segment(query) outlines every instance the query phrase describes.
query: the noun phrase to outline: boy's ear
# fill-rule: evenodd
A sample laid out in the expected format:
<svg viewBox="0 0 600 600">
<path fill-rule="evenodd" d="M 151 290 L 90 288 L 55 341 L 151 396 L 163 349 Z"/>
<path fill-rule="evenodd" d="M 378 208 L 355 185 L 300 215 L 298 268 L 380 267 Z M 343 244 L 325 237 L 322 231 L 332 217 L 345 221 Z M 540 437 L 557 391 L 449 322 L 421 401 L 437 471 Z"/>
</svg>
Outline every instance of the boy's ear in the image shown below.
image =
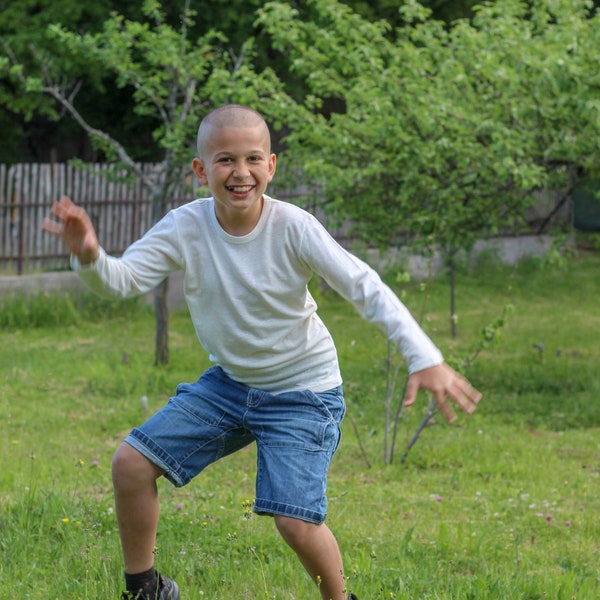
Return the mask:
<svg viewBox="0 0 600 600">
<path fill-rule="evenodd" d="M 275 174 L 276 168 L 276 155 L 277 154 L 273 153 L 269 155 L 268 180 L 268 181 L 271 182 Z"/>
<path fill-rule="evenodd" d="M 203 161 L 199 158 L 195 157 L 192 162 L 192 168 L 196 176 L 202 185 L 208 185 L 208 179 L 207 181 L 206 170 Z"/>
</svg>

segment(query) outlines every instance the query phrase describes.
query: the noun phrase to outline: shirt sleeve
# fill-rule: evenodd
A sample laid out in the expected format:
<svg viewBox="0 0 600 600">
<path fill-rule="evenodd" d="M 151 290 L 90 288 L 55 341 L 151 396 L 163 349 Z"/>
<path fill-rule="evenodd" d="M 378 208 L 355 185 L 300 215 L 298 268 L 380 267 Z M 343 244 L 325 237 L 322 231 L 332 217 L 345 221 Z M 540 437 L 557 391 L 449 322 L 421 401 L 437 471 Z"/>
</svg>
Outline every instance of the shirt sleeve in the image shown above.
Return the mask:
<svg viewBox="0 0 600 600">
<path fill-rule="evenodd" d="M 399 349 L 407 362 L 409 374 L 442 363 L 444 357 L 397 296 L 381 279 L 375 270 L 338 244 L 318 221 L 308 222 L 302 237 L 301 248 L 302 257 L 313 271 L 321 277 L 344 298 L 352 304 L 364 319 L 378 326 Z"/>
<path fill-rule="evenodd" d="M 98 259 L 89 265 L 81 265 L 75 256 L 71 256 L 71 266 L 78 274 L 81 280 L 94 292 L 104 297 L 112 297 L 129 298 L 149 292 L 153 289 L 171 273 L 182 268 L 182 260 L 178 245 L 178 234 L 174 216 L 170 212 L 141 238 L 130 246 L 120 258 L 108 255 L 102 247 Z"/>
</svg>

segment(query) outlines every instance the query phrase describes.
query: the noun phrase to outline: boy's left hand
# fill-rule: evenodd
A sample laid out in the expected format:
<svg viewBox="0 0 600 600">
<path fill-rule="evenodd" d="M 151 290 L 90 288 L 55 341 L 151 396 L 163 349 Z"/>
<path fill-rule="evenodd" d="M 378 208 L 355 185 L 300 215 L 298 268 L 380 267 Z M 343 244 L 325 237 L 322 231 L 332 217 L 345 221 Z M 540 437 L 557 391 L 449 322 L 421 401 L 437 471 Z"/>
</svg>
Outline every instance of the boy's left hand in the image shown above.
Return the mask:
<svg viewBox="0 0 600 600">
<path fill-rule="evenodd" d="M 404 404 L 409 407 L 415 402 L 419 389 L 424 389 L 430 392 L 434 397 L 440 410 L 448 422 L 452 422 L 457 418 L 447 401 L 448 396 L 459 407 L 468 414 L 472 414 L 483 395 L 471 385 L 467 379 L 457 373 L 447 364 L 443 363 L 411 374 L 408 380 Z"/>
</svg>

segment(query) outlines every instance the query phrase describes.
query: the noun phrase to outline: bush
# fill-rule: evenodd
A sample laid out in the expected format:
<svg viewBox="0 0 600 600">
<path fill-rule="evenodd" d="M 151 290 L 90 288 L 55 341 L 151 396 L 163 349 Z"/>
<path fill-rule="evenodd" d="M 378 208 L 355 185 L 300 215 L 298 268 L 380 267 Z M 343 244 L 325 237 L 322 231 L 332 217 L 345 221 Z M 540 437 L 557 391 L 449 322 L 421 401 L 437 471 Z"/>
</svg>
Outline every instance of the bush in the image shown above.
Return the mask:
<svg viewBox="0 0 600 600">
<path fill-rule="evenodd" d="M 60 293 L 40 292 L 32 295 L 22 295 L 10 294 L 0 298 L 0 327 L 5 330 L 12 331 L 19 329 L 60 327 L 79 324 L 83 320 L 94 322 L 102 321 L 107 318 L 126 317 L 144 310 L 151 310 L 140 299 L 122 300 L 109 300 L 101 298 L 89 291 L 79 295 L 74 292 Z"/>
</svg>

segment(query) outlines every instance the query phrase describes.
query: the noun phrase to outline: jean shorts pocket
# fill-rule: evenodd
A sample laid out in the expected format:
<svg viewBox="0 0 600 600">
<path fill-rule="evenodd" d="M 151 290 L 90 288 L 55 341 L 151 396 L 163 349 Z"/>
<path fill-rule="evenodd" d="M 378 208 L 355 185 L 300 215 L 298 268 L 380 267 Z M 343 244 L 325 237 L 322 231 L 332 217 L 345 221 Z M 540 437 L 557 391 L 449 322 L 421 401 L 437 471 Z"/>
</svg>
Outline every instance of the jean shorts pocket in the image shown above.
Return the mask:
<svg viewBox="0 0 600 600">
<path fill-rule="evenodd" d="M 194 401 L 194 395 L 184 390 L 180 391 L 181 385 L 177 389 L 177 395 L 169 400 L 170 402 L 189 414 L 190 418 L 199 423 L 213 427 L 219 427 L 225 418 L 225 413 L 223 410 L 205 403 Z"/>
</svg>

